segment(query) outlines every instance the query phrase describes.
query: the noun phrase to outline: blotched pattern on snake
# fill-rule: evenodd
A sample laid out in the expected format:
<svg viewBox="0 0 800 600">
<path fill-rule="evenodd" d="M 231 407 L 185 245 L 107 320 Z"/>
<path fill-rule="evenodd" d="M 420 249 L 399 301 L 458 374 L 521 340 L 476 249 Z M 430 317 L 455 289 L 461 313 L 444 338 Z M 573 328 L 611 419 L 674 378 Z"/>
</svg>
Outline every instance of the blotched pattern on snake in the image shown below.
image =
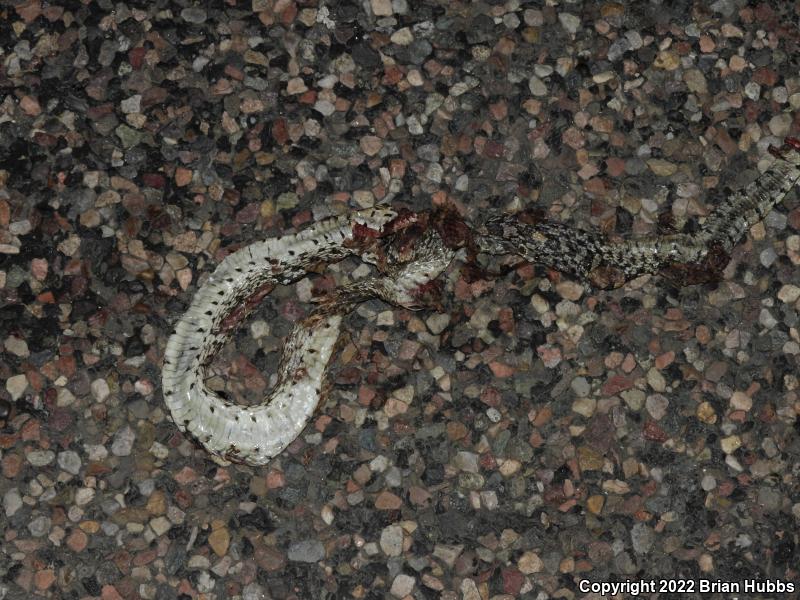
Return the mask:
<svg viewBox="0 0 800 600">
<path fill-rule="evenodd" d="M 752 226 L 763 219 L 800 180 L 800 141 L 788 137 L 783 147 L 770 149 L 777 160 L 749 186 L 732 194 L 709 215 L 695 233 L 676 233 L 633 239 L 614 239 L 546 220 L 532 212 L 492 217 L 480 229 L 469 226 L 455 212 L 411 213 L 384 207 L 364 210 L 321 221 L 298 233 L 254 243 L 226 257 L 195 295 L 186 313 L 178 320 L 166 347 L 162 379 L 163 396 L 177 426 L 195 437 L 217 460 L 262 465 L 280 453 L 300 434 L 318 404 L 326 368 L 334 350 L 343 317 L 360 302 L 376 297 L 396 305 L 411 308 L 423 306 L 438 277 L 464 248 L 466 253 L 511 254 L 571 275 L 598 288 L 615 288 L 642 274 L 661 274 L 683 285 L 719 279 L 733 248 Z M 248 407 L 228 402 L 204 384 L 206 367 L 236 325 L 274 285 L 292 283 L 320 263 L 337 261 L 354 254 L 375 265 L 377 274 L 333 292 L 308 316 L 297 323 L 286 340 L 276 386 L 262 404 Z"/>
</svg>

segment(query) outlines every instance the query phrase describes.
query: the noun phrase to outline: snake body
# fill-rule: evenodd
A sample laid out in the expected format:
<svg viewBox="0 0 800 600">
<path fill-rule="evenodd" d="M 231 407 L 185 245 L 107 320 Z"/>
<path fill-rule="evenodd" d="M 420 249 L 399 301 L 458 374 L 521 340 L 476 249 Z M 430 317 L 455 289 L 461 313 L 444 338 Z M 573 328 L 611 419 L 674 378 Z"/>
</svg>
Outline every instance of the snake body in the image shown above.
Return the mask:
<svg viewBox="0 0 800 600">
<path fill-rule="evenodd" d="M 474 230 L 450 212 L 436 218 L 401 214 L 389 208 L 371 209 L 323 220 L 297 233 L 248 245 L 225 258 L 195 295 L 186 313 L 179 319 L 166 347 L 162 377 L 163 396 L 177 426 L 197 439 L 216 459 L 261 466 L 280 453 L 300 434 L 318 404 L 326 368 L 335 348 L 343 316 L 361 301 L 376 297 L 400 306 L 418 308 L 433 281 L 450 265 L 460 247 L 492 254 L 509 254 L 565 272 L 601 288 L 614 288 L 641 274 L 660 273 L 686 284 L 718 278 L 732 250 L 751 226 L 758 222 L 800 181 L 800 142 L 790 137 L 782 148 L 773 152 L 778 159 L 750 185 L 729 195 L 695 233 L 679 233 L 620 240 L 541 219 L 504 215 L 487 220 L 485 226 Z M 334 262 L 354 253 L 378 266 L 379 274 L 336 290 L 307 317 L 295 324 L 285 344 L 276 386 L 262 404 L 250 407 L 230 403 L 205 385 L 206 366 L 231 333 L 230 321 L 237 321 L 274 285 L 295 282 L 320 262 Z"/>
<path fill-rule="evenodd" d="M 564 224 L 535 219 L 533 223 L 522 222 L 514 216 L 503 215 L 490 220 L 487 225 L 490 234 L 476 238 L 481 250 L 493 254 L 515 254 L 531 262 L 540 263 L 587 281 L 600 288 L 615 288 L 638 276 L 659 273 L 683 280 L 678 283 L 689 284 L 716 279 L 728 261 L 730 253 L 752 226 L 762 220 L 800 180 L 800 143 L 789 137 L 792 142 L 783 147 L 776 161 L 761 175 L 743 189 L 731 193 L 709 216 L 697 232 L 649 236 L 632 239 L 611 239 L 599 233 L 572 228 Z"/>
<path fill-rule="evenodd" d="M 390 266 L 385 275 L 366 279 L 338 291 L 309 316 L 295 324 L 286 342 L 275 388 L 262 404 L 250 407 L 241 406 L 227 401 L 205 385 L 206 366 L 228 338 L 232 328 L 225 325 L 231 314 L 266 287 L 294 282 L 320 262 L 334 262 L 365 248 L 357 244 L 379 237 L 398 214 L 391 209 L 371 209 L 321 221 L 298 233 L 249 245 L 227 256 L 197 292 L 190 306 L 177 323 L 165 350 L 162 384 L 164 399 L 179 430 L 188 432 L 213 454 L 223 460 L 262 465 L 284 450 L 300 433 L 319 402 L 325 370 L 339 335 L 342 316 L 356 304 L 374 296 L 401 305 L 414 307 L 418 300 L 416 292 L 438 276 L 453 258 L 454 252 L 438 242 L 433 234 L 427 233 L 413 249 L 410 262 Z"/>
</svg>

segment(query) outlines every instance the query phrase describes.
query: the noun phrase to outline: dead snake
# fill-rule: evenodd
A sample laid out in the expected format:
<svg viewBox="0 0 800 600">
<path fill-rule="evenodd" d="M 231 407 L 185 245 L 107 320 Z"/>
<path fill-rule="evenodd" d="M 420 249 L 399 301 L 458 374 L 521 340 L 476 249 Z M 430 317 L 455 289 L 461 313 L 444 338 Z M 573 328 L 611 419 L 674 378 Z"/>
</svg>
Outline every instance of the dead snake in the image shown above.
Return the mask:
<svg viewBox="0 0 800 600">
<path fill-rule="evenodd" d="M 537 215 L 505 215 L 489 219 L 479 231 L 468 226 L 451 212 L 413 214 L 382 208 L 363 210 L 321 221 L 297 233 L 254 243 L 227 256 L 195 295 L 189 308 L 177 322 L 166 347 L 162 377 L 163 397 L 179 430 L 189 432 L 219 461 L 263 465 L 282 451 L 301 433 L 319 402 L 325 371 L 337 341 L 343 316 L 361 301 L 377 297 L 396 305 L 417 308 L 436 278 L 449 266 L 460 248 L 492 254 L 512 254 L 569 274 L 600 288 L 614 288 L 639 275 L 660 273 L 685 285 L 719 278 L 732 250 L 753 224 L 762 220 L 800 180 L 800 141 L 788 137 L 782 149 L 769 148 L 777 160 L 749 186 L 728 196 L 695 233 L 676 233 L 632 239 L 616 239 L 545 220 Z M 247 407 L 228 402 L 205 385 L 206 366 L 226 340 L 235 324 L 275 285 L 293 283 L 318 264 L 339 261 L 351 254 L 377 265 L 378 274 L 335 291 L 308 316 L 296 323 L 285 343 L 276 385 L 262 404 Z"/>
</svg>

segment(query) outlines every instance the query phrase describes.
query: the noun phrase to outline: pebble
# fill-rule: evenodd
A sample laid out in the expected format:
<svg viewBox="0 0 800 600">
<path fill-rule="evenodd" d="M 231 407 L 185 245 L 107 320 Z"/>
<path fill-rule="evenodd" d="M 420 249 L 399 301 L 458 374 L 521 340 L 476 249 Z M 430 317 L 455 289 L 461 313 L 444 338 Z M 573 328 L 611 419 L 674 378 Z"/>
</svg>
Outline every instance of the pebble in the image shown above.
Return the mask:
<svg viewBox="0 0 800 600">
<path fill-rule="evenodd" d="M 159 490 L 150 491 L 150 496 L 147 501 L 146 508 L 149 514 L 154 515 L 161 515 L 165 513 L 167 507 L 164 493 Z M 147 492 L 147 490 L 140 490 L 144 496 Z"/>
<path fill-rule="evenodd" d="M 578 282 L 570 281 L 564 281 L 557 284 L 556 289 L 557 293 L 562 297 L 568 300 L 575 302 L 581 298 L 585 291 L 584 286 Z"/>
<path fill-rule="evenodd" d="M 604 467 L 605 463 L 604 457 L 594 449 L 588 446 L 582 446 L 578 448 L 577 457 L 582 471 L 599 471 Z"/>
<path fill-rule="evenodd" d="M 21 398 L 28 386 L 28 380 L 25 374 L 18 374 L 8 378 L 5 385 L 6 389 L 11 396 L 12 402 L 20 398 Z"/>
<path fill-rule="evenodd" d="M 759 99 L 761 94 L 761 86 L 755 82 L 751 81 L 746 84 L 744 88 L 744 92 L 745 96 L 754 101 Z"/>
<path fill-rule="evenodd" d="M 180 187 L 184 187 L 190 184 L 192 180 L 193 176 L 193 172 L 189 169 L 180 167 L 176 168 L 174 177 L 176 186 Z"/>
<path fill-rule="evenodd" d="M 425 161 L 432 162 L 438 162 L 440 159 L 439 149 L 437 145 L 433 144 L 425 144 L 417 147 L 417 153 L 418 157 Z"/>
<path fill-rule="evenodd" d="M 694 93 L 703 94 L 707 93 L 707 82 L 702 72 L 698 69 L 689 69 L 684 74 L 684 80 L 686 83 L 689 90 Z"/>
<path fill-rule="evenodd" d="M 614 41 L 609 48 L 607 54 L 608 60 L 615 62 L 619 61 L 624 56 L 626 52 L 630 51 L 632 48 L 630 41 L 625 37 L 621 37 Z"/>
<path fill-rule="evenodd" d="M 792 284 L 784 284 L 777 294 L 778 299 L 785 304 L 793 304 L 800 299 L 800 287 Z"/>
<path fill-rule="evenodd" d="M 476 584 L 472 579 L 467 578 L 462 581 L 460 587 L 461 596 L 460 600 L 482 600 L 481 594 Z"/>
<path fill-rule="evenodd" d="M 20 101 L 20 107 L 27 116 L 34 117 L 40 115 L 42 111 L 41 106 L 36 98 L 28 95 L 24 95 Z"/>
<path fill-rule="evenodd" d="M 214 553 L 221 557 L 227 554 L 231 539 L 229 532 L 223 521 L 215 520 L 212 524 L 212 532 L 209 536 L 208 541 Z M 317 562 L 315 561 L 304 561 L 307 562 Z"/>
<path fill-rule="evenodd" d="M 705 475 L 701 481 L 701 488 L 705 491 L 711 491 L 717 487 L 717 482 L 715 478 L 711 475 Z"/>
<path fill-rule="evenodd" d="M 374 156 L 383 148 L 383 141 L 377 136 L 368 135 L 361 138 L 360 145 L 363 152 L 368 156 Z"/>
<path fill-rule="evenodd" d="M 379 494 L 375 501 L 375 508 L 379 510 L 396 510 L 402 507 L 403 503 L 402 499 L 390 492 L 385 490 Z"/>
<path fill-rule="evenodd" d="M 473 473 L 479 473 L 478 455 L 465 451 L 457 452 L 453 462 L 453 463 L 456 468 L 462 471 Z"/>
<path fill-rule="evenodd" d="M 205 22 L 207 18 L 207 14 L 205 10 L 198 7 L 188 7 L 181 10 L 181 18 L 188 23 L 197 24 L 201 24 Z"/>
<path fill-rule="evenodd" d="M 631 540 L 634 552 L 637 554 L 647 554 L 651 549 L 655 541 L 655 533 L 652 528 L 644 523 L 635 523 L 631 530 Z"/>
<path fill-rule="evenodd" d="M 330 102 L 326 100 L 318 100 L 314 105 L 314 109 L 322 115 L 322 116 L 327 117 L 331 116 L 336 110 L 335 105 Z"/>
<path fill-rule="evenodd" d="M 765 248 L 759 255 L 759 261 L 764 267 L 768 268 L 772 266 L 778 257 L 774 249 L 772 248 Z"/>
<path fill-rule="evenodd" d="M 783 496 L 779 490 L 768 486 L 761 486 L 758 490 L 758 494 L 757 499 L 758 505 L 768 512 L 777 512 L 782 508 Z"/>
<path fill-rule="evenodd" d="M 726 16 L 731 16 L 734 11 L 736 7 L 732 0 L 716 0 L 709 6 L 713 11 L 721 13 Z"/>
<path fill-rule="evenodd" d="M 544 564 L 538 554 L 532 551 L 527 551 L 522 554 L 517 563 L 518 568 L 522 573 L 527 575 L 541 572 L 544 568 Z"/>
<path fill-rule="evenodd" d="M 205 571 L 199 571 L 197 578 L 197 591 L 203 594 L 208 594 L 215 588 L 216 582 L 209 572 Z"/>
<path fill-rule="evenodd" d="M 454 566 L 457 559 L 462 553 L 464 549 L 464 545 L 435 544 L 433 551 L 433 556 L 443 562 L 447 566 L 451 568 Z"/>
<path fill-rule="evenodd" d="M 589 510 L 592 514 L 598 515 L 602 513 L 602 510 L 605 503 L 605 498 L 600 495 L 592 495 L 587 500 L 587 506 Z"/>
<path fill-rule="evenodd" d="M 315 563 L 325 559 L 325 549 L 321 542 L 314 540 L 303 540 L 291 544 L 289 548 L 287 556 L 290 561 L 310 563 Z"/>
<path fill-rule="evenodd" d="M 590 418 L 595 412 L 597 405 L 597 400 L 593 398 L 579 398 L 572 403 L 572 410 L 586 418 Z"/>
<path fill-rule="evenodd" d="M 397 44 L 403 46 L 407 46 L 414 41 L 414 36 L 412 31 L 409 27 L 405 27 L 398 30 L 391 35 L 390 40 L 392 43 Z"/>
<path fill-rule="evenodd" d="M 74 529 L 69 535 L 66 540 L 67 546 L 74 552 L 79 553 L 86 549 L 89 539 L 85 533 L 79 529 Z"/>
<path fill-rule="evenodd" d="M 37 589 L 41 591 L 44 591 L 51 587 L 56 580 L 56 576 L 53 569 L 43 569 L 41 570 L 37 570 L 34 576 L 34 584 Z"/>
<path fill-rule="evenodd" d="M 111 447 L 112 454 L 116 456 L 130 456 L 136 436 L 134 431 L 127 425 L 115 434 Z"/>
<path fill-rule="evenodd" d="M 635 30 L 629 30 L 625 32 L 625 37 L 629 42 L 632 49 L 636 50 L 640 49 L 643 45 L 643 40 L 640 33 Z"/>
<path fill-rule="evenodd" d="M 156 537 L 160 537 L 166 534 L 172 527 L 172 524 L 166 517 L 160 516 L 150 520 L 149 525 Z"/>
<path fill-rule="evenodd" d="M 665 50 L 658 53 L 653 63 L 653 67 L 669 71 L 676 70 L 680 64 L 680 60 L 678 56 L 675 52 Z"/>
<path fill-rule="evenodd" d="M 22 339 L 15 336 L 10 336 L 5 339 L 4 344 L 5 349 L 12 354 L 19 357 L 28 357 L 30 354 L 27 343 Z"/>
<path fill-rule="evenodd" d="M 425 80 L 421 72 L 417 69 L 410 69 L 407 74 L 406 77 L 408 81 L 412 86 L 419 87 L 424 85 Z"/>
<path fill-rule="evenodd" d="M 425 322 L 428 328 L 432 334 L 437 335 L 441 334 L 446 329 L 450 322 L 450 316 L 445 313 L 435 313 L 427 318 Z"/>
<path fill-rule="evenodd" d="M 122 124 L 115 129 L 115 132 L 121 143 L 124 148 L 130 148 L 136 146 L 142 141 L 144 134 L 126 125 Z"/>
<path fill-rule="evenodd" d="M 670 177 L 677 172 L 677 167 L 674 163 L 661 159 L 647 159 L 647 165 L 654 174 L 660 177 Z"/>
<path fill-rule="evenodd" d="M 630 486 L 625 481 L 617 480 L 608 480 L 603 482 L 602 486 L 603 490 L 608 493 L 619 494 L 626 494 L 630 492 Z"/>
<path fill-rule="evenodd" d="M 591 391 L 590 385 L 588 381 L 585 377 L 576 377 L 571 382 L 570 386 L 577 396 L 582 398 L 588 396 Z"/>
<path fill-rule="evenodd" d="M 654 368 L 650 368 L 647 373 L 647 381 L 649 386 L 654 390 L 658 392 L 663 392 L 667 390 L 666 381 L 661 372 Z"/>
<path fill-rule="evenodd" d="M 92 502 L 94 498 L 96 493 L 94 489 L 85 487 L 77 489 L 75 496 L 75 504 L 78 506 L 85 506 Z"/>
<path fill-rule="evenodd" d="M 526 25 L 534 27 L 538 27 L 544 24 L 544 17 L 542 11 L 537 9 L 530 8 L 526 8 L 523 13 L 523 18 Z"/>
<path fill-rule="evenodd" d="M 753 403 L 752 398 L 746 394 L 740 391 L 735 391 L 732 396 L 730 400 L 731 408 L 735 410 L 742 410 L 747 412 L 751 410 Z"/>
<path fill-rule="evenodd" d="M 654 420 L 659 421 L 667 414 L 667 410 L 669 406 L 669 400 L 664 396 L 660 394 L 654 394 L 647 397 L 646 402 L 646 407 L 648 412 Z"/>
<path fill-rule="evenodd" d="M 48 534 L 51 528 L 52 522 L 50 518 L 46 516 L 41 515 L 32 519 L 27 525 L 28 530 L 33 537 L 42 537 Z"/>
<path fill-rule="evenodd" d="M 415 65 L 422 65 L 434 49 L 428 40 L 424 39 L 415 38 L 406 48 L 409 63 Z"/>
<path fill-rule="evenodd" d="M 397 598 L 404 598 L 413 592 L 416 582 L 415 578 L 402 573 L 397 575 L 393 581 L 390 589 L 390 593 Z"/>
<path fill-rule="evenodd" d="M 732 435 L 721 439 L 721 448 L 725 454 L 731 454 L 740 447 L 741 447 L 742 443 L 740 437 L 737 435 Z"/>
<path fill-rule="evenodd" d="M 27 461 L 32 465 L 36 467 L 41 467 L 51 464 L 56 457 L 55 452 L 48 450 L 32 450 L 26 454 Z"/>
<path fill-rule="evenodd" d="M 502 419 L 502 413 L 496 409 L 492 407 L 492 408 L 487 409 L 486 414 L 489 419 L 492 423 L 499 423 Z"/>
<path fill-rule="evenodd" d="M 11 518 L 23 505 L 22 498 L 18 488 L 11 488 L 3 495 L 3 507 L 7 518 Z"/>
<path fill-rule="evenodd" d="M 287 94 L 294 95 L 301 94 L 309 90 L 308 89 L 304 81 L 301 77 L 295 77 L 288 80 L 286 87 Z"/>
<path fill-rule="evenodd" d="M 188 568 L 193 569 L 199 570 L 206 569 L 210 568 L 211 562 L 208 557 L 203 555 L 195 554 L 189 560 L 187 564 Z"/>
<path fill-rule="evenodd" d="M 534 96 L 544 96 L 548 94 L 548 89 L 545 84 L 538 76 L 534 75 L 529 80 L 529 88 L 531 92 Z"/>
<path fill-rule="evenodd" d="M 391 16 L 393 13 L 392 3 L 391 0 L 370 0 L 372 11 L 375 16 Z"/>
<path fill-rule="evenodd" d="M 334 522 L 335 516 L 333 509 L 327 504 L 322 507 L 320 514 L 321 518 L 327 525 L 331 525 Z"/>
<path fill-rule="evenodd" d="M 564 29 L 569 33 L 574 36 L 578 30 L 581 26 L 581 22 L 580 18 L 575 15 L 571 13 L 562 12 L 558 14 L 558 19 Z"/>
<path fill-rule="evenodd" d="M 60 468 L 73 475 L 78 475 L 82 465 L 81 459 L 77 452 L 69 450 L 58 453 L 57 461 Z"/>
<path fill-rule="evenodd" d="M 782 138 L 786 136 L 790 133 L 793 120 L 791 115 L 787 113 L 781 113 L 772 117 L 769 121 L 769 127 L 771 134 L 779 138 Z"/>
<path fill-rule="evenodd" d="M 427 180 L 435 184 L 441 183 L 444 173 L 442 166 L 437 163 L 430 163 L 425 172 L 425 176 Z"/>
<path fill-rule="evenodd" d="M 389 525 L 382 530 L 380 537 L 380 549 L 388 556 L 393 557 L 400 556 L 403 550 L 403 544 L 404 536 L 402 527 L 398 525 Z"/>
<path fill-rule="evenodd" d="M 242 593 L 242 600 L 269 600 L 266 592 L 262 586 L 255 582 L 251 582 L 244 587 Z"/>
<path fill-rule="evenodd" d="M 136 94 L 125 99 L 120 102 L 120 108 L 124 114 L 140 113 L 141 109 L 141 102 L 142 98 L 141 94 Z"/>
<path fill-rule="evenodd" d="M 425 131 L 418 117 L 412 115 L 406 119 L 406 123 L 408 130 L 411 135 L 421 135 Z"/>
</svg>

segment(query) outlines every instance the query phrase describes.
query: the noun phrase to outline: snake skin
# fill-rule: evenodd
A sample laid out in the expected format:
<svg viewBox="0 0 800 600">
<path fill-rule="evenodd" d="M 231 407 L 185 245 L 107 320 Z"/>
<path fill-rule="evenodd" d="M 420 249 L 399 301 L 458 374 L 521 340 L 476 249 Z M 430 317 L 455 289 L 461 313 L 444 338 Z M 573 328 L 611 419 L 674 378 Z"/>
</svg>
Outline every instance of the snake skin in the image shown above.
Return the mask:
<svg viewBox="0 0 800 600">
<path fill-rule="evenodd" d="M 480 251 L 493 254 L 515 254 L 528 261 L 538 263 L 587 281 L 600 288 L 613 288 L 643 274 L 656 274 L 676 265 L 712 266 L 703 263 L 715 254 L 725 258 L 741 240 L 750 227 L 764 218 L 800 180 L 800 143 L 789 137 L 787 143 L 779 152 L 778 159 L 757 179 L 741 190 L 733 193 L 709 215 L 698 231 L 692 234 L 673 234 L 614 241 L 598 233 L 572 228 L 563 224 L 542 220 L 532 223 L 522 223 L 515 215 L 503 215 L 487 221 L 485 235 L 475 236 Z"/>
<path fill-rule="evenodd" d="M 618 240 L 533 216 L 503 215 L 488 220 L 482 228 L 471 228 L 453 212 L 403 213 L 386 208 L 372 209 L 322 221 L 295 234 L 252 244 L 226 257 L 195 295 L 186 313 L 179 319 L 165 349 L 161 389 L 177 428 L 192 435 L 221 463 L 232 461 L 261 466 L 280 453 L 300 434 L 319 403 L 325 372 L 339 335 L 343 316 L 359 303 L 372 297 L 412 309 L 424 305 L 431 287 L 463 247 L 473 253 L 512 254 L 574 276 L 599 288 L 614 288 L 639 275 L 660 273 L 684 285 L 719 277 L 733 248 L 753 225 L 758 222 L 800 181 L 800 141 L 788 137 L 783 148 L 770 150 L 778 158 L 756 181 L 730 196 L 710 214 L 696 232 Z M 205 385 L 206 366 L 230 335 L 233 328 L 274 285 L 292 283 L 321 262 L 334 262 L 354 253 L 377 266 L 378 274 L 332 292 L 309 316 L 296 323 L 285 344 L 276 387 L 260 406 L 245 407 L 226 401 Z"/>
</svg>

